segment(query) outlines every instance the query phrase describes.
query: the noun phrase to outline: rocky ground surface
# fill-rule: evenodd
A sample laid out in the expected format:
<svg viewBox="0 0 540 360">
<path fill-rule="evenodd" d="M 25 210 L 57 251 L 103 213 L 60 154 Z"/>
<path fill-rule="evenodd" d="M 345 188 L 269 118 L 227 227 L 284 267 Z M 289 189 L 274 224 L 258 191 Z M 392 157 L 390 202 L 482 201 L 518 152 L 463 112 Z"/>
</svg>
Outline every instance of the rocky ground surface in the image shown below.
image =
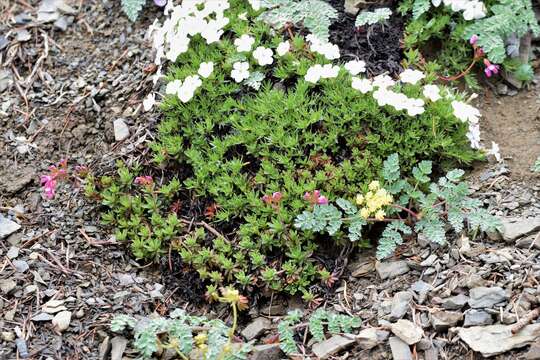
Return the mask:
<svg viewBox="0 0 540 360">
<path fill-rule="evenodd" d="M 0 5 L 0 228 L 0 359 L 129 359 L 137 357 L 125 338 L 110 332 L 108 326 L 112 316 L 121 312 L 143 317 L 153 313 L 164 314 L 174 308 L 191 306 L 177 296 L 175 286 L 165 286 L 158 267 L 136 263 L 98 222 L 96 209 L 84 201 L 79 183 L 62 184 L 54 201 L 43 198 L 38 178 L 62 158 L 67 158 L 71 168 L 78 164 L 101 170 L 110 169 L 117 158 L 134 159 L 144 156 L 142 144 L 149 139 L 158 114 L 141 113 L 141 102 L 152 83 L 145 69 L 151 58 L 144 39 L 145 30 L 157 13 L 149 9 L 144 20 L 132 25 L 122 16 L 116 1 L 18 1 Z M 360 316 L 364 322 L 358 333 L 337 335 L 310 347 L 305 356 L 340 359 L 479 359 L 487 355 L 495 359 L 540 359 L 540 325 L 537 321 L 540 293 L 538 252 L 540 245 L 540 183 L 514 151 L 505 164 L 481 166 L 470 175 L 474 190 L 505 222 L 504 232 L 478 238 L 459 236 L 446 247 L 435 247 L 420 240 L 405 245 L 395 258 L 378 264 L 369 251 L 352 260 L 333 296 L 322 305 L 339 312 Z M 274 299 L 243 316 L 242 337 L 263 344 L 274 337 L 278 320 L 291 308 L 304 307 L 298 299 Z M 531 146 L 540 146 L 539 140 L 529 138 L 538 133 L 537 118 L 539 91 L 534 88 L 515 97 L 490 98 L 487 128 L 502 129 L 509 104 L 519 109 L 532 121 L 523 135 Z M 253 359 L 284 359 L 273 343 L 259 347 Z M 228 308 L 201 306 L 196 312 L 226 318 Z M 501 148 L 503 154 L 515 145 L 509 140 Z M 504 137 L 504 132 L 492 131 L 489 135 Z"/>
</svg>

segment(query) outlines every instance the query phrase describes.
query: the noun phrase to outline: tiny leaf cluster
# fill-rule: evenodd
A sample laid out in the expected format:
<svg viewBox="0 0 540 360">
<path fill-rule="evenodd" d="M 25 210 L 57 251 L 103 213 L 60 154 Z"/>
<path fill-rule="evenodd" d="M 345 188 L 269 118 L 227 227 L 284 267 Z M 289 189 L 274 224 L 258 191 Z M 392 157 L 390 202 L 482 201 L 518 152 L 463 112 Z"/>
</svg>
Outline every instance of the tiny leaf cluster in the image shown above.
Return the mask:
<svg viewBox="0 0 540 360">
<path fill-rule="evenodd" d="M 389 19 L 392 13 L 392 11 L 388 8 L 379 8 L 373 11 L 367 11 L 367 10 L 360 12 L 356 19 L 355 24 L 356 27 L 360 27 L 366 25 L 372 25 L 378 23 L 382 23 Z"/>
</svg>

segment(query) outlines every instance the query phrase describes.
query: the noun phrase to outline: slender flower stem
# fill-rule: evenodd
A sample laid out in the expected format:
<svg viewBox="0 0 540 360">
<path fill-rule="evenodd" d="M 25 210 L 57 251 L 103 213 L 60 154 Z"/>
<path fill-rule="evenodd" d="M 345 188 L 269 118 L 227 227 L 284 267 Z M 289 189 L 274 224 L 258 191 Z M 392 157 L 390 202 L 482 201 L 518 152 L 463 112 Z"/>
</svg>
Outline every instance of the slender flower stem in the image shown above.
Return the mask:
<svg viewBox="0 0 540 360">
<path fill-rule="evenodd" d="M 416 219 L 418 219 L 419 215 L 419 214 L 407 208 L 396 204 L 392 204 L 391 206 L 395 208 L 406 212 L 412 216 Z"/>
</svg>

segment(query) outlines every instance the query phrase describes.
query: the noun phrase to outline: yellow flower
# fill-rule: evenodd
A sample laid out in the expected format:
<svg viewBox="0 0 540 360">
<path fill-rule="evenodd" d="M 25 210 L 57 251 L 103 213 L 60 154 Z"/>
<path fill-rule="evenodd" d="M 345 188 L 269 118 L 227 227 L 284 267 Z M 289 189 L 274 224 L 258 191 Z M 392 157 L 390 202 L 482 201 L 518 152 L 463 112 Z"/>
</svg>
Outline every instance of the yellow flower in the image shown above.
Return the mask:
<svg viewBox="0 0 540 360">
<path fill-rule="evenodd" d="M 361 206 L 364 201 L 364 196 L 362 194 L 358 194 L 356 197 L 356 204 Z"/>
<path fill-rule="evenodd" d="M 370 213 L 369 209 L 365 208 L 362 208 L 360 212 L 360 216 L 365 219 L 369 218 Z"/>
<path fill-rule="evenodd" d="M 208 339 L 208 337 L 206 333 L 202 332 L 203 333 L 200 333 L 196 336 L 194 338 L 195 343 L 198 348 L 202 349 L 206 347 L 206 343 Z"/>
<path fill-rule="evenodd" d="M 375 213 L 374 217 L 376 217 L 374 218 L 380 221 L 384 220 L 385 215 L 386 215 L 384 211 L 383 210 L 379 210 Z"/>
<path fill-rule="evenodd" d="M 369 190 L 374 191 L 378 190 L 380 188 L 380 184 L 379 181 L 372 181 L 369 185 Z"/>
</svg>

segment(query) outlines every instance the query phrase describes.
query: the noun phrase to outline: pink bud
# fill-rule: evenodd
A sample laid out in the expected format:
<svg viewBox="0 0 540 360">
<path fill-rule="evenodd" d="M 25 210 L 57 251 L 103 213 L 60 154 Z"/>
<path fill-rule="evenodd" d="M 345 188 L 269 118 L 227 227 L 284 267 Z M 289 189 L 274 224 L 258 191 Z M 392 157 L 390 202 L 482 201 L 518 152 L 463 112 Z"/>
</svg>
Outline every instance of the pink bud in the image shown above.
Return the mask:
<svg viewBox="0 0 540 360">
<path fill-rule="evenodd" d="M 311 194 L 308 192 L 306 192 L 303 197 L 304 199 L 309 201 L 311 197 Z"/>
<path fill-rule="evenodd" d="M 279 202 L 282 198 L 282 193 L 280 192 L 274 192 L 272 195 L 272 200 L 275 202 Z"/>
<path fill-rule="evenodd" d="M 317 200 L 317 204 L 322 205 L 327 205 L 329 203 L 328 199 L 324 196 L 319 196 Z"/>
<path fill-rule="evenodd" d="M 262 198 L 263 201 L 268 204 L 272 201 L 271 200 L 270 196 L 265 194 Z"/>
<path fill-rule="evenodd" d="M 313 193 L 314 197 L 318 198 L 319 196 L 320 198 L 320 192 L 319 190 L 315 190 Z"/>
<path fill-rule="evenodd" d="M 469 41 L 470 44 L 472 45 L 476 44 L 477 40 L 478 42 L 478 37 L 475 33 L 474 35 L 472 35 Z"/>
</svg>

